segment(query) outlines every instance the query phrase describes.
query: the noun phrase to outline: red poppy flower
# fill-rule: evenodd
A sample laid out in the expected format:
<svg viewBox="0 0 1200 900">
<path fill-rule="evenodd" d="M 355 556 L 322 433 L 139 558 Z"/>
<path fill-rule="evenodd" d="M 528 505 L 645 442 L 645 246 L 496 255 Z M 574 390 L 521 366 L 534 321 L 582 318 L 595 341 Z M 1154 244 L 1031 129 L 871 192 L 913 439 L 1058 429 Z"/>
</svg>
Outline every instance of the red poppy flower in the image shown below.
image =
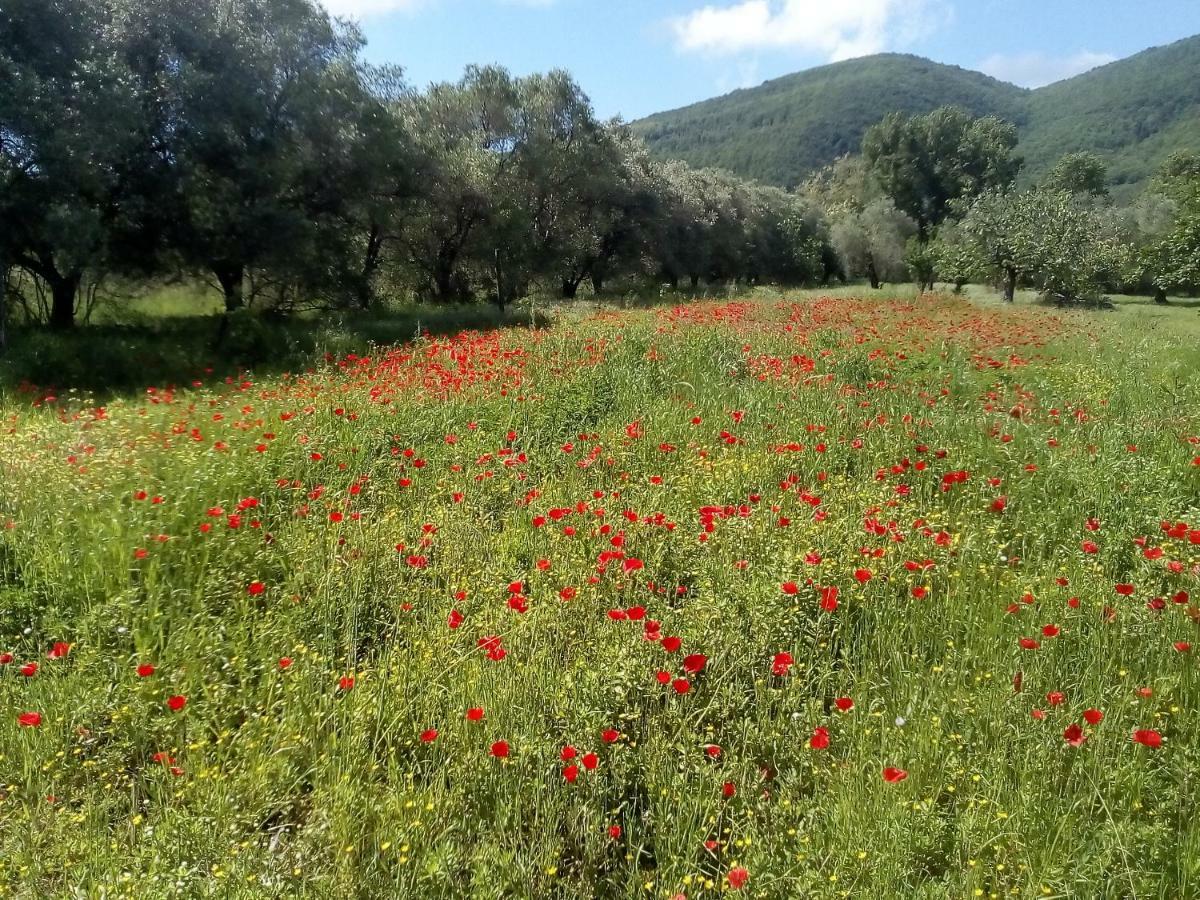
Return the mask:
<svg viewBox="0 0 1200 900">
<path fill-rule="evenodd" d="M 863 568 L 857 568 L 854 573 L 854 577 L 860 584 L 864 584 L 871 580 L 872 574 L 870 570 Z"/>
<path fill-rule="evenodd" d="M 739 890 L 746 885 L 749 879 L 749 875 L 748 870 L 743 867 L 735 867 L 730 870 L 727 876 L 731 890 Z"/>
<path fill-rule="evenodd" d="M 1050 691 L 1046 696 L 1047 701 L 1050 706 L 1057 706 L 1062 704 L 1065 699 L 1065 694 L 1060 691 Z"/>
<path fill-rule="evenodd" d="M 562 773 L 564 779 L 569 783 L 573 783 L 578 779 L 579 773 L 579 766 L 572 764 L 563 768 Z"/>
<path fill-rule="evenodd" d="M 731 782 L 725 782 L 722 786 L 722 796 L 726 799 L 732 799 L 736 794 L 736 786 Z"/>
<path fill-rule="evenodd" d="M 9 652 L 4 653 L 0 654 L 0 665 L 6 665 L 11 664 L 14 658 L 13 654 Z"/>
<path fill-rule="evenodd" d="M 897 783 L 905 780 L 908 776 L 908 771 L 893 767 L 885 767 L 882 772 L 883 781 L 890 783 Z"/>
<path fill-rule="evenodd" d="M 661 645 L 665 651 L 672 653 L 678 651 L 681 646 L 682 642 L 681 638 L 674 636 L 669 636 L 662 639 Z"/>
<path fill-rule="evenodd" d="M 853 709 L 854 705 L 853 699 L 849 697 L 839 697 L 834 702 L 838 710 L 842 712 L 847 712 Z"/>
<path fill-rule="evenodd" d="M 253 581 L 247 587 L 247 593 L 251 596 L 256 596 L 262 594 L 265 590 L 265 584 L 258 581 Z"/>
<path fill-rule="evenodd" d="M 1149 748 L 1159 748 L 1162 743 L 1162 737 L 1160 733 L 1152 729 L 1140 729 L 1134 731 L 1132 735 L 1132 740 L 1136 743 L 1140 744 Z"/>
<path fill-rule="evenodd" d="M 788 582 L 782 583 L 781 588 L 782 592 L 789 595 L 796 595 L 799 591 L 799 586 L 794 582 Z"/>
<path fill-rule="evenodd" d="M 794 663 L 794 659 L 790 653 L 785 651 L 776 654 L 773 658 L 772 665 L 772 674 L 782 677 L 788 675 L 791 667 Z"/>
<path fill-rule="evenodd" d="M 1115 585 L 1114 589 L 1117 594 L 1123 596 L 1130 596 L 1134 593 L 1135 589 L 1134 585 L 1126 583 L 1119 583 Z"/>
<path fill-rule="evenodd" d="M 339 680 L 339 689 L 343 691 L 349 691 L 353 689 L 355 685 L 355 678 L 352 676 L 342 676 Z"/>
<path fill-rule="evenodd" d="M 620 736 L 620 732 L 615 729 L 606 729 L 602 732 L 601 736 L 604 742 L 608 743 L 612 743 L 618 740 Z"/>
<path fill-rule="evenodd" d="M 70 645 L 65 642 L 55 642 L 52 647 L 47 653 L 47 659 L 58 659 L 66 657 L 70 651 Z"/>
<path fill-rule="evenodd" d="M 1070 746 L 1079 747 L 1088 739 L 1084 735 L 1081 726 L 1077 723 L 1072 723 L 1063 731 L 1063 738 Z"/>
<path fill-rule="evenodd" d="M 510 750 L 509 745 L 506 741 L 501 740 L 493 743 L 490 748 L 490 754 L 494 757 L 501 759 L 508 758 Z"/>
<path fill-rule="evenodd" d="M 691 654 L 684 658 L 682 665 L 683 670 L 688 674 L 693 675 L 697 674 L 703 670 L 707 661 L 707 657 L 702 654 Z"/>
<path fill-rule="evenodd" d="M 817 727 L 810 738 L 809 745 L 811 749 L 828 749 L 830 742 L 828 729 L 824 727 Z"/>
<path fill-rule="evenodd" d="M 839 589 L 835 586 L 826 586 L 821 589 L 821 596 L 820 605 L 823 610 L 827 612 L 832 612 L 836 610 L 838 606 L 838 601 Z"/>
<path fill-rule="evenodd" d="M 613 825 L 608 828 L 608 834 L 611 839 L 616 840 L 620 839 L 622 832 L 621 825 Z"/>
<path fill-rule="evenodd" d="M 182 710 L 187 705 L 187 697 L 180 695 L 174 695 L 167 699 L 167 705 L 170 710 L 177 712 Z"/>
<path fill-rule="evenodd" d="M 484 717 L 484 712 L 483 708 L 469 708 L 466 713 L 466 719 L 475 722 L 481 721 Z"/>
<path fill-rule="evenodd" d="M 283 657 L 278 660 L 278 665 L 281 670 L 286 670 L 291 667 L 293 663 L 293 659 L 289 657 Z"/>
<path fill-rule="evenodd" d="M 1089 708 L 1083 712 L 1083 718 L 1090 726 L 1096 726 L 1105 717 L 1101 710 L 1093 708 Z"/>
<path fill-rule="evenodd" d="M 20 675 L 29 678 L 35 676 L 38 670 L 38 664 L 33 662 L 22 665 L 18 670 Z"/>
<path fill-rule="evenodd" d="M 42 717 L 40 713 L 34 712 L 23 712 L 17 716 L 18 724 L 22 727 L 39 727 L 42 722 Z"/>
<path fill-rule="evenodd" d="M 672 686 L 676 693 L 681 694 L 686 694 L 690 689 L 690 684 L 686 679 L 680 678 L 673 681 Z"/>
<path fill-rule="evenodd" d="M 438 736 L 439 732 L 435 729 L 427 729 L 420 734 L 420 740 L 425 743 L 432 743 Z"/>
<path fill-rule="evenodd" d="M 156 672 L 156 667 L 151 664 L 141 664 L 136 668 L 136 673 L 139 677 L 144 678 L 152 676 Z"/>
</svg>

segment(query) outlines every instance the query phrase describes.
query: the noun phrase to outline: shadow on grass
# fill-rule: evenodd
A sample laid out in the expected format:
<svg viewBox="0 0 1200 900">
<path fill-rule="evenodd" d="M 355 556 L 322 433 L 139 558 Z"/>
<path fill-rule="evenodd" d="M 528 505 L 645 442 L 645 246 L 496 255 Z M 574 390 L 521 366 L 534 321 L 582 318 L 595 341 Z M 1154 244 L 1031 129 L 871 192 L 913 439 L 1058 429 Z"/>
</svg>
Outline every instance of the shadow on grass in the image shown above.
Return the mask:
<svg viewBox="0 0 1200 900">
<path fill-rule="evenodd" d="M 279 319 L 245 310 L 232 316 L 223 334 L 221 314 L 156 316 L 126 308 L 120 319 L 81 327 L 70 333 L 53 333 L 33 326 L 11 329 L 9 350 L 0 357 L 0 395 L 16 392 L 40 394 L 76 391 L 92 394 L 97 401 L 143 391 L 150 387 L 185 387 L 197 382 L 209 384 L 251 372 L 258 378 L 310 369 L 329 356 L 369 352 L 370 346 L 390 346 L 410 341 L 423 334 L 439 337 L 466 331 L 486 331 L 501 328 L 546 327 L 561 315 L 584 315 L 603 311 L 642 309 L 732 296 L 728 289 L 715 287 L 671 291 L 654 289 L 566 300 L 540 298 L 502 311 L 492 305 L 414 305 L 366 313 L 344 312 Z"/>
<path fill-rule="evenodd" d="M 251 372 L 258 378 L 310 369 L 329 355 L 336 358 L 352 353 L 370 353 L 370 346 L 390 346 L 407 342 L 422 334 L 438 337 L 466 331 L 486 331 L 501 328 L 547 327 L 560 317 L 733 299 L 785 299 L 804 294 L 821 294 L 831 288 L 802 290 L 775 286 L 741 287 L 711 285 L 671 290 L 659 287 L 566 300 L 541 298 L 503 311 L 485 304 L 449 306 L 419 305 L 387 309 L 372 313 L 343 313 L 278 319 L 248 311 L 233 314 L 223 335 L 221 314 L 154 316 L 126 309 L 123 320 L 79 327 L 72 333 L 52 333 L 40 328 L 22 327 L 10 331 L 10 348 L 0 358 L 0 396 L 16 392 L 39 395 L 77 391 L 91 394 L 97 402 L 144 391 L 150 387 L 185 387 L 197 382 L 210 384 Z"/>
<path fill-rule="evenodd" d="M 145 319 L 136 323 L 83 326 L 70 333 L 53 333 L 39 328 L 18 328 L 10 332 L 10 347 L 0 359 L 0 393 L 89 392 L 100 402 L 110 397 L 144 391 L 147 387 L 185 387 L 199 381 L 208 384 L 252 371 L 258 377 L 310 369 L 325 357 L 368 352 L 371 345 L 395 345 L 423 335 L 444 336 L 467 330 L 484 331 L 507 327 L 531 327 L 530 312 L 483 306 L 414 308 L 380 313 L 275 320 L 248 312 L 233 315 L 223 336 L 221 315 Z M 539 328 L 550 323 L 543 314 L 535 319 Z"/>
</svg>

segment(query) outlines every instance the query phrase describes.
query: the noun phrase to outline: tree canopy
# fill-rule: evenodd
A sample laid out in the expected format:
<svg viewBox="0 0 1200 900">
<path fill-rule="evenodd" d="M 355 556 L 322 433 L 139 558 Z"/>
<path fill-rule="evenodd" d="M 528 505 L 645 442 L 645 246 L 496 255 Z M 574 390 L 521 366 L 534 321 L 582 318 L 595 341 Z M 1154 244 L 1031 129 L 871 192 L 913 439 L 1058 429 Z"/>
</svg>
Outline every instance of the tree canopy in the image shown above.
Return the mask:
<svg viewBox="0 0 1200 900">
<path fill-rule="evenodd" d="M 1008 186 L 1015 180 L 1021 164 L 1021 158 L 1014 153 L 1018 137 L 1014 125 L 993 117 L 974 118 L 962 109 L 944 107 L 925 115 L 914 116 L 892 113 L 866 132 L 862 146 L 865 162 L 885 193 L 893 199 L 896 207 L 914 219 L 923 238 L 946 218 L 955 199 L 976 196 L 988 188 Z"/>
</svg>

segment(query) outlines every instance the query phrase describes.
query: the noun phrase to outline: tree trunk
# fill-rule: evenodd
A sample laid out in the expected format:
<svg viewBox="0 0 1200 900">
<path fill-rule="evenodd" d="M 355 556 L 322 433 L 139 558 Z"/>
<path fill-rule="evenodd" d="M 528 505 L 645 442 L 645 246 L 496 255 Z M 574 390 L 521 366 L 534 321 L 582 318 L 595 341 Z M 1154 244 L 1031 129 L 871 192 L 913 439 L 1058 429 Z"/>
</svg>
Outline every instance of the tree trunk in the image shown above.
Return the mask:
<svg viewBox="0 0 1200 900">
<path fill-rule="evenodd" d="M 591 275 L 591 279 L 594 295 L 600 295 L 603 289 L 604 279 L 604 275 L 600 273 L 593 271 Z"/>
<path fill-rule="evenodd" d="M 1014 267 L 1007 267 L 1005 271 L 1004 290 L 1004 301 L 1010 303 L 1014 302 L 1018 274 Z"/>
<path fill-rule="evenodd" d="M 876 290 L 880 288 L 881 284 L 873 259 L 869 259 L 867 265 L 867 273 L 871 288 Z"/>
<path fill-rule="evenodd" d="M 1153 300 L 1157 304 L 1167 304 L 1168 302 L 1167 294 L 1165 289 L 1156 286 Z"/>
<path fill-rule="evenodd" d="M 580 279 L 569 279 L 563 278 L 561 285 L 561 297 L 565 299 L 575 299 Z"/>
<path fill-rule="evenodd" d="M 52 292 L 52 304 L 49 324 L 52 330 L 63 331 L 72 329 L 74 325 L 75 304 L 81 280 L 81 275 L 76 273 L 49 279 Z"/>
<path fill-rule="evenodd" d="M 693 290 L 698 289 L 699 279 L 699 275 L 694 274 L 690 276 L 690 285 Z"/>
<path fill-rule="evenodd" d="M 227 314 L 244 307 L 244 266 L 240 263 L 213 263 L 212 269 L 222 289 L 224 298 L 225 310 Z"/>
<path fill-rule="evenodd" d="M 505 298 L 503 286 L 503 269 L 500 260 L 498 248 L 494 253 L 493 266 L 493 275 L 495 283 L 495 302 L 498 309 L 503 312 L 505 305 Z"/>
<path fill-rule="evenodd" d="M 679 275 L 675 273 L 671 273 L 668 278 L 668 282 L 672 290 L 677 290 L 679 286 Z"/>
<path fill-rule="evenodd" d="M 443 253 L 439 253 L 435 266 L 434 277 L 434 286 L 437 299 L 447 302 L 452 299 L 454 275 L 454 260 Z"/>
<path fill-rule="evenodd" d="M 376 224 L 372 224 L 369 233 L 358 288 L 358 298 L 360 307 L 365 310 L 370 309 L 372 297 L 372 283 L 379 264 L 383 242 L 382 229 Z"/>
</svg>

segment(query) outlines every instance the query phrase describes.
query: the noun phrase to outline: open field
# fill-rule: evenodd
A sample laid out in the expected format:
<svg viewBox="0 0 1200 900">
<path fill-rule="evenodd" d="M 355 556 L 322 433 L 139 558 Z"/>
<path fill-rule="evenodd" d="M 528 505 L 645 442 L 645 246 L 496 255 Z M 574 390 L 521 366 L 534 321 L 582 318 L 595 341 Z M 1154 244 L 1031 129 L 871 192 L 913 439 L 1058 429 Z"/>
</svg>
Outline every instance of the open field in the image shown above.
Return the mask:
<svg viewBox="0 0 1200 900">
<path fill-rule="evenodd" d="M 797 897 L 1184 897 L 1200 882 L 1200 673 L 1200 314 L 1184 300 L 1165 309 L 1129 299 L 1102 314 L 998 303 L 986 295 L 828 297 L 811 292 L 561 316 L 552 328 L 515 327 L 431 336 L 391 348 L 367 344 L 412 332 L 382 322 L 289 345 L 281 363 L 231 377 L 188 355 L 148 362 L 143 371 L 176 375 L 176 386 L 107 384 L 102 407 L 77 394 L 9 384 L 0 409 L 0 896 L 215 897 Z"/>
</svg>

